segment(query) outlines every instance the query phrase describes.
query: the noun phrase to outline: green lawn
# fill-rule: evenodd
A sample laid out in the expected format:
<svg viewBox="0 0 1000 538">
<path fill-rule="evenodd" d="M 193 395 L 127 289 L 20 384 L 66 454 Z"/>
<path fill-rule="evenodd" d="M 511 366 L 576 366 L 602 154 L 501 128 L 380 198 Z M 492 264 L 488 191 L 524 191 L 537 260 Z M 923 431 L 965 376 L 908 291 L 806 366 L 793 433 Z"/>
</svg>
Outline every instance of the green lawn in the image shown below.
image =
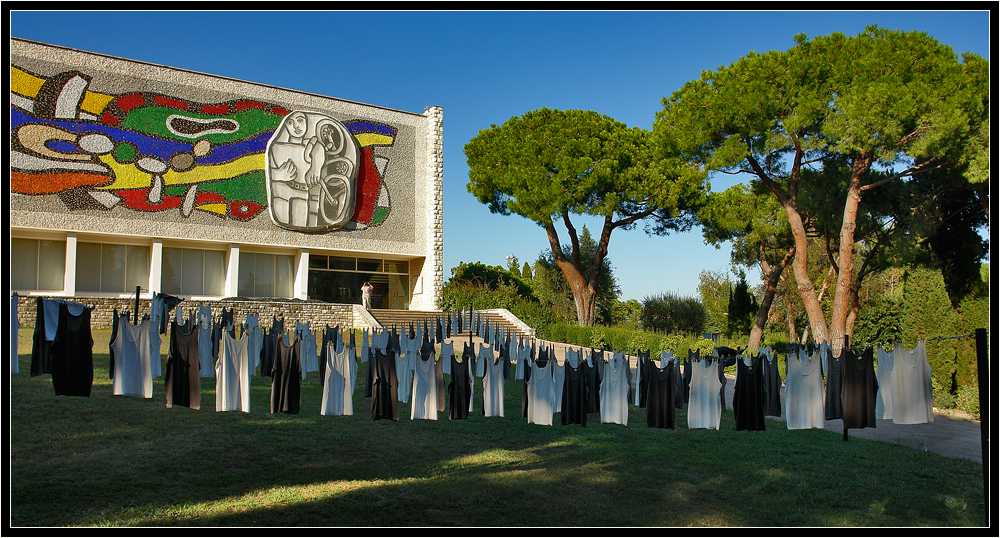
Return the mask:
<svg viewBox="0 0 1000 538">
<path fill-rule="evenodd" d="M 21 329 L 19 374 L 11 375 L 11 526 L 867 526 L 984 526 L 982 465 L 892 444 L 855 438 L 845 443 L 837 433 L 820 430 L 787 431 L 783 422 L 769 421 L 765 432 L 736 431 L 731 409 L 724 414 L 721 430 L 687 430 L 685 412 L 679 410 L 677 430 L 646 428 L 644 409 L 632 409 L 629 426 L 601 424 L 594 414 L 586 427 L 560 425 L 558 413 L 552 427 L 527 424 L 520 416 L 521 382 L 507 383 L 506 418 L 487 418 L 475 413 L 467 420 L 410 421 L 408 404 L 400 404 L 400 422 L 370 420 L 370 399 L 363 397 L 364 365 L 360 370 L 354 417 L 321 417 L 319 374 L 311 372 L 304 383 L 300 415 L 269 414 L 269 377 L 252 377 L 251 412 L 215 412 L 214 379 L 202 379 L 202 410 L 165 407 L 163 377 L 154 380 L 153 399 L 113 396 L 107 375 L 109 331 L 95 331 L 95 380 L 91 398 L 54 397 L 50 376 L 29 377 L 31 329 Z"/>
</svg>

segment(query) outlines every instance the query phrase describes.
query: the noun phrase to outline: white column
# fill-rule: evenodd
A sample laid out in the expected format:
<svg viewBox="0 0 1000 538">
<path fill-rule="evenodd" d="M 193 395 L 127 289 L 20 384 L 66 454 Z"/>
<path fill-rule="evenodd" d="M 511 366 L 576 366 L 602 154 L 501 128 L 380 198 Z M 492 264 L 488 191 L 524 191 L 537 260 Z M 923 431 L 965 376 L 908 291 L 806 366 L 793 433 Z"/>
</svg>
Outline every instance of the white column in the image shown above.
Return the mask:
<svg viewBox="0 0 1000 538">
<path fill-rule="evenodd" d="M 64 284 L 63 293 L 67 296 L 75 296 L 76 261 L 77 253 L 77 237 L 75 233 L 68 233 L 66 240 L 65 267 L 64 268 Z"/>
<path fill-rule="evenodd" d="M 227 265 L 225 285 L 225 297 L 236 297 L 238 293 L 239 263 L 240 249 L 238 244 L 231 244 L 228 251 L 226 263 Z"/>
<path fill-rule="evenodd" d="M 293 285 L 293 298 L 304 300 L 308 298 L 307 294 L 308 288 L 308 279 L 309 251 L 306 249 L 300 249 L 295 256 L 295 269 Z"/>
<path fill-rule="evenodd" d="M 162 293 L 162 249 L 163 247 L 161 239 L 153 239 L 151 244 L 150 253 L 150 264 L 148 289 L 151 297 L 153 293 Z"/>
</svg>

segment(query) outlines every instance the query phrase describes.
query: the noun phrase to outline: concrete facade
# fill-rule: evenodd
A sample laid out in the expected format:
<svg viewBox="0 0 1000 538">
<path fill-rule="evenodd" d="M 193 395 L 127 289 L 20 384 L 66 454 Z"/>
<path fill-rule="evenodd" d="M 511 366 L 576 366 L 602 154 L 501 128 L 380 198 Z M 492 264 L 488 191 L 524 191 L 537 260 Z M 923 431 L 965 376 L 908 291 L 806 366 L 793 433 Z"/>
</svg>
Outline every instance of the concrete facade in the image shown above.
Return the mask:
<svg viewBox="0 0 1000 538">
<path fill-rule="evenodd" d="M 411 113 L 233 79 L 11 38 L 11 142 L 10 235 L 13 251 L 35 266 L 13 266 L 12 289 L 25 296 L 127 299 L 139 285 L 143 300 L 158 291 L 200 301 L 218 301 L 228 297 L 278 298 L 359 304 L 359 282 L 369 279 L 379 288 L 381 307 L 433 310 L 442 290 L 443 109 L 429 106 L 424 113 Z M 316 131 L 309 146 L 304 139 L 284 145 L 299 157 L 295 170 L 273 148 L 296 113 L 309 117 Z M 337 211 L 346 216 L 330 230 L 288 226 L 274 216 L 283 202 L 291 207 L 284 213 L 308 210 L 313 220 Z M 289 184 L 302 196 L 300 205 L 289 204 L 273 192 Z M 308 154 L 319 145 L 328 142 L 326 152 Z"/>
</svg>

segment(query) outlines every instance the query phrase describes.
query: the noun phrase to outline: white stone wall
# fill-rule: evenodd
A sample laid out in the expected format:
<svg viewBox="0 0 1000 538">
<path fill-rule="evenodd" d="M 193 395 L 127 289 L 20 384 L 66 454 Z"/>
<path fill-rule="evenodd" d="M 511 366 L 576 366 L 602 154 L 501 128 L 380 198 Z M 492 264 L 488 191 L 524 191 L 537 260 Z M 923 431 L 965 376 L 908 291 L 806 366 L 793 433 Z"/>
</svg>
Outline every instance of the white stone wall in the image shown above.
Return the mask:
<svg viewBox="0 0 1000 538">
<path fill-rule="evenodd" d="M 419 273 L 415 275 L 413 286 L 414 291 L 410 309 L 417 310 L 435 310 L 443 289 L 443 109 L 438 106 L 428 107 L 424 114 L 427 119 L 425 173 L 423 184 L 425 188 L 417 194 L 423 198 L 425 222 L 424 229 L 425 260 Z"/>
<path fill-rule="evenodd" d="M 377 162 L 384 162 L 384 178 L 392 208 L 386 221 L 363 229 L 343 229 L 325 233 L 303 233 L 273 225 L 266 210 L 244 223 L 197 211 L 183 218 L 177 211 L 139 211 L 117 206 L 110 209 L 69 208 L 55 194 L 33 195 L 9 192 L 9 233 L 14 237 L 68 240 L 68 250 L 76 241 L 150 245 L 153 266 L 150 276 L 150 289 L 143 292 L 160 291 L 160 253 L 164 247 L 226 251 L 227 296 L 236 295 L 236 269 L 240 251 L 295 256 L 295 298 L 306 299 L 307 265 L 310 254 L 411 260 L 411 310 L 434 310 L 443 285 L 443 108 L 429 106 L 424 113 L 408 112 L 218 76 L 11 38 L 11 64 L 42 79 L 76 69 L 92 78 L 87 90 L 111 96 L 142 92 L 207 104 L 243 99 L 256 100 L 289 109 L 317 110 L 343 121 L 370 121 L 395 128 L 395 143 L 375 150 Z M 75 251 L 67 257 L 66 286 L 59 294 L 74 296 Z"/>
</svg>

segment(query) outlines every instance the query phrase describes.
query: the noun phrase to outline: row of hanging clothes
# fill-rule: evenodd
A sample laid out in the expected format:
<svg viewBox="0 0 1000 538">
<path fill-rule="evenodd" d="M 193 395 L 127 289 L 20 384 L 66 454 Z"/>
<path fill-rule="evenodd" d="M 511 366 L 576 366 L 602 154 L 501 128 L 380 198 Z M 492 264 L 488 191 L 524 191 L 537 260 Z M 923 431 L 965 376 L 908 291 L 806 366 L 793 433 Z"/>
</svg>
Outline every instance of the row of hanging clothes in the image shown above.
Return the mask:
<svg viewBox="0 0 1000 538">
<path fill-rule="evenodd" d="M 514 367 L 515 380 L 523 380 L 521 416 L 534 424 L 553 425 L 553 413 L 561 413 L 561 423 L 586 425 L 589 414 L 598 414 L 601 422 L 627 425 L 629 406 L 645 408 L 648 427 L 674 428 L 676 410 L 687 406 L 688 428 L 718 428 L 726 405 L 724 368 L 737 365 L 733 405 L 737 430 L 764 430 L 764 416 L 782 416 L 781 391 L 783 384 L 774 352 L 766 345 L 753 357 L 729 348 L 717 348 L 711 356 L 689 351 L 685 361 L 664 350 L 657 362 L 644 350 L 634 362 L 621 352 L 568 347 L 562 365 L 556 360 L 554 343 L 521 336 L 516 338 L 478 313 L 452 312 L 420 324 L 362 333 L 359 351 L 354 330 L 345 336 L 337 326 L 314 331 L 306 321 L 285 329 L 285 320 L 273 317 L 269 328 L 262 327 L 255 313 L 236 326 L 231 308 L 214 319 L 209 306 L 168 314 L 182 299 L 154 292 L 150 313 L 135 325 L 129 312 L 114 312 L 109 371 L 114 394 L 152 398 L 152 379 L 163 375 L 159 358 L 160 338 L 171 327 L 165 385 L 167 406 L 200 407 L 200 378 L 216 377 L 216 410 L 249 410 L 249 376 L 271 376 L 271 412 L 299 413 L 302 381 L 308 372 L 319 372 L 324 389 L 321 414 L 353 414 L 353 394 L 359 363 L 368 363 L 365 397 L 372 397 L 372 418 L 398 420 L 398 402 L 411 403 L 411 419 L 434 419 L 447 408 L 449 419 L 465 419 L 479 400 L 485 416 L 503 416 L 503 385 Z M 912 351 L 897 343 L 891 348 L 846 349 L 836 358 L 828 345 L 786 347 L 785 387 L 785 420 L 788 429 L 823 428 L 825 420 L 842 418 L 846 428 L 875 427 L 875 418 L 911 424 L 933 421 L 931 377 L 924 339 Z M 89 315 L 93 308 L 59 299 L 39 298 L 32 351 L 31 375 L 52 374 L 56 393 L 89 396 L 93 375 Z M 477 349 L 468 343 L 445 342 L 455 334 L 475 333 L 486 341 Z M 482 396 L 474 399 L 474 380 L 482 378 Z M 12 295 L 12 320 L 16 320 L 17 294 Z M 16 364 L 16 349 L 12 354 L 12 369 Z"/>
<path fill-rule="evenodd" d="M 57 298 L 36 298 L 36 318 L 32 341 L 30 376 L 51 374 L 56 395 L 90 397 L 94 375 L 91 318 L 94 307 Z M 109 347 L 110 356 L 109 377 L 114 379 L 113 387 L 114 393 L 151 397 L 152 378 L 159 375 L 159 361 L 149 360 L 152 355 L 159 357 L 160 335 L 165 332 L 163 320 L 180 299 L 169 295 L 153 293 L 151 310 L 141 323 L 130 323 L 128 311 L 121 315 L 115 310 L 113 316 L 113 332 Z M 12 373 L 18 373 L 17 347 L 19 323 L 17 316 L 19 295 L 15 292 L 11 296 L 12 342 L 11 359 Z"/>
<path fill-rule="evenodd" d="M 891 420 L 898 424 L 919 424 L 933 421 L 933 402 L 932 373 L 926 354 L 926 340 L 920 340 L 913 349 L 906 349 L 899 341 L 888 347 L 880 345 L 859 350 L 852 346 L 846 346 L 839 356 L 834 356 L 830 344 L 823 343 L 813 346 L 788 345 L 786 349 L 785 401 L 787 428 L 792 429 L 823 428 L 825 420 L 842 419 L 846 429 L 877 427 L 877 419 Z"/>
<path fill-rule="evenodd" d="M 37 298 L 36 320 L 32 338 L 30 373 L 32 377 L 46 374 L 51 375 L 55 395 L 90 397 L 93 381 L 93 342 L 91 330 L 91 315 L 93 307 L 79 303 L 53 298 Z M 12 308 L 13 319 L 16 319 L 16 304 Z"/>
</svg>

